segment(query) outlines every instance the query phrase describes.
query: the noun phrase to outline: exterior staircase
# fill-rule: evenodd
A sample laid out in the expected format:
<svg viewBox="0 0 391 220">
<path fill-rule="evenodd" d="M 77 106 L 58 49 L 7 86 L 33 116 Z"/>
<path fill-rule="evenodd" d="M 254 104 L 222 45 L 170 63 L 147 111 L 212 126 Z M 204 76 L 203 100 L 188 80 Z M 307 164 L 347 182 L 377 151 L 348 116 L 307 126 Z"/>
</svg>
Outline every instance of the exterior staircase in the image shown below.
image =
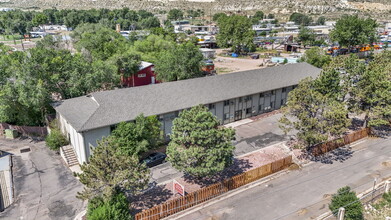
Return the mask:
<svg viewBox="0 0 391 220">
<path fill-rule="evenodd" d="M 72 146 L 71 145 L 67 145 L 60 148 L 60 153 L 62 157 L 69 167 L 76 165 L 79 165 L 79 163 L 76 156 L 75 152 Z"/>
</svg>

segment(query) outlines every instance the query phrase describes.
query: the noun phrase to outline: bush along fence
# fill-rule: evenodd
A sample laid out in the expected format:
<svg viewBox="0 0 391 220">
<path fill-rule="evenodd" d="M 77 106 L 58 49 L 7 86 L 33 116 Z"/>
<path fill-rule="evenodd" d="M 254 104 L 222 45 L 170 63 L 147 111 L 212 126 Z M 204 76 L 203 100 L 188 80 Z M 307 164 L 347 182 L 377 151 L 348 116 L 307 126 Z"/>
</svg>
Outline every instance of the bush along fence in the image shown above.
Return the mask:
<svg viewBox="0 0 391 220">
<path fill-rule="evenodd" d="M 198 190 L 194 192 L 188 194 L 182 197 L 171 200 L 143 211 L 135 215 L 135 220 L 158 220 L 174 214 L 191 207 L 211 199 L 252 182 L 274 173 L 282 170 L 288 167 L 292 164 L 292 155 L 284 158 L 262 166 L 248 171 L 220 182 Z"/>
<path fill-rule="evenodd" d="M 341 138 L 339 138 L 326 142 L 318 144 L 309 148 L 308 150 L 311 155 L 316 157 L 328 152 L 336 149 L 343 146 L 354 142 L 358 140 L 366 137 L 370 135 L 370 128 L 363 128 L 362 130 L 356 131 L 345 136 Z"/>
</svg>

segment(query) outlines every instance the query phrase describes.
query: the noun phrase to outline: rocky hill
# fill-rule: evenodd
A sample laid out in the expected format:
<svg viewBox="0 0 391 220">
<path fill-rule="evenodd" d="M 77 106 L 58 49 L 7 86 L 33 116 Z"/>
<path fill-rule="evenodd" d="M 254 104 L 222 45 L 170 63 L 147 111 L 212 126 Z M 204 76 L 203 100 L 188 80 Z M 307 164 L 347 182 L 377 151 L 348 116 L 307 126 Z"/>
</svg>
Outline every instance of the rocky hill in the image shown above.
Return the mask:
<svg viewBox="0 0 391 220">
<path fill-rule="evenodd" d="M 391 0 L 0 0 L 0 7 L 7 7 L 27 9 L 35 9 L 56 8 L 60 9 L 69 8 L 77 9 L 100 8 L 118 8 L 127 7 L 133 9 L 144 9 L 152 11 L 167 10 L 174 8 L 178 8 L 186 10 L 191 9 L 204 9 L 207 14 L 211 14 L 218 11 L 233 11 L 231 12 L 261 10 L 268 13 L 287 15 L 293 12 L 298 12 L 316 14 L 322 14 L 328 16 L 338 15 L 342 13 L 362 13 L 367 15 L 385 19 L 390 17 L 391 13 Z"/>
</svg>

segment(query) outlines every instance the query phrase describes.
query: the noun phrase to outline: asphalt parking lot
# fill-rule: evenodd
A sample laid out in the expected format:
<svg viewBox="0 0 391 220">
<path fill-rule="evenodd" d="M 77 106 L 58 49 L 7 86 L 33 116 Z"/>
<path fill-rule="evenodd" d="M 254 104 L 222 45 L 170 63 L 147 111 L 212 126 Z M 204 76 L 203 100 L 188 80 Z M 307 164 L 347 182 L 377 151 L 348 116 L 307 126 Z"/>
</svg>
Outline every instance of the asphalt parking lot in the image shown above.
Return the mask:
<svg viewBox="0 0 391 220">
<path fill-rule="evenodd" d="M 0 139 L 0 150 L 13 154 L 13 160 L 14 190 L 15 196 L 13 204 L 0 214 L 0 219 L 19 220 L 44 220 L 48 219 L 59 220 L 67 220 L 72 219 L 80 212 L 85 209 L 86 203 L 76 198 L 77 192 L 82 190 L 83 186 L 73 175 L 63 162 L 60 156 L 46 147 L 44 142 L 35 142 L 29 139 L 23 140 L 8 140 Z M 30 152 L 20 153 L 20 149 L 24 149 L 30 147 Z"/>
<path fill-rule="evenodd" d="M 244 119 L 242 124 L 239 120 L 238 125 L 234 127 L 236 134 L 236 139 L 234 143 L 236 148 L 234 154 L 236 156 L 240 156 L 280 142 L 288 141 L 293 133 L 286 135 L 283 132 L 278 126 L 278 120 L 283 115 L 279 113 L 258 120 L 252 121 L 248 119 Z M 151 168 L 151 181 L 157 184 L 161 184 L 172 180 L 172 179 L 181 177 L 183 174 L 172 167 L 169 162 L 167 162 L 160 165 Z"/>
<path fill-rule="evenodd" d="M 278 121 L 283 114 L 279 113 L 274 115 L 273 115 L 254 121 L 235 127 L 236 133 L 236 138 L 235 145 L 236 147 L 235 152 L 235 156 L 242 155 L 280 142 L 288 141 L 293 133 L 288 133 L 286 136 L 283 132 L 278 126 Z"/>
</svg>

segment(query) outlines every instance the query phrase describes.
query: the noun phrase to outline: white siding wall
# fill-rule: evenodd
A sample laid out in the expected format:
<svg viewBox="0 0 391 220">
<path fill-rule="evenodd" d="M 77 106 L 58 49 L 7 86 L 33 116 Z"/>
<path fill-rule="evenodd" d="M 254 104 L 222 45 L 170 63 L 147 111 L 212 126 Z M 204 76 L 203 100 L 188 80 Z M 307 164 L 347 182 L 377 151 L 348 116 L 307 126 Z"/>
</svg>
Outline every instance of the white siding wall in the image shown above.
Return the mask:
<svg viewBox="0 0 391 220">
<path fill-rule="evenodd" d="M 97 141 L 101 140 L 104 137 L 106 137 L 110 135 L 110 126 L 106 127 L 91 130 L 83 132 L 84 139 L 84 143 L 86 156 L 86 159 L 88 162 L 87 158 L 92 155 L 92 150 L 91 152 L 92 147 L 96 147 L 97 145 Z"/>
<path fill-rule="evenodd" d="M 67 137 L 76 154 L 78 160 L 81 164 L 85 162 L 86 162 L 86 154 L 84 148 L 84 141 L 83 136 L 82 134 L 77 132 L 58 112 L 57 114 L 59 115 L 58 119 L 60 124 L 60 128 L 61 130 Z"/>
</svg>

